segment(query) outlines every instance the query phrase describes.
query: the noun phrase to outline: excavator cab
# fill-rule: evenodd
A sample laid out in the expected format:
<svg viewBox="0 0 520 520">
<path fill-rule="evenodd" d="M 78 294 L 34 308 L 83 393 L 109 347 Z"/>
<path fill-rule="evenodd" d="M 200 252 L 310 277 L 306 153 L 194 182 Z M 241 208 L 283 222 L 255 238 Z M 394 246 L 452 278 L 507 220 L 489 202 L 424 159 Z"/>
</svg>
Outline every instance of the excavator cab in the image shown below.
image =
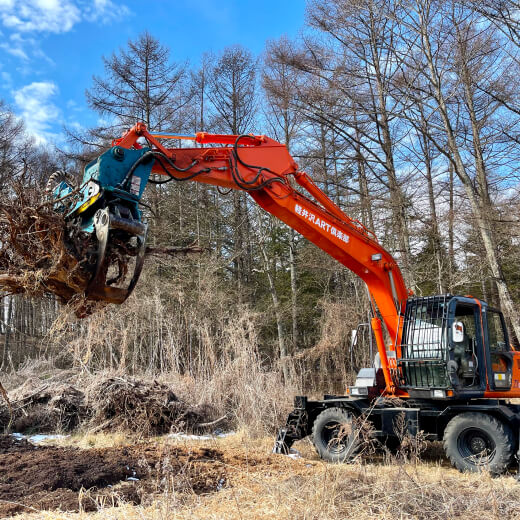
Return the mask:
<svg viewBox="0 0 520 520">
<path fill-rule="evenodd" d="M 401 356 L 398 361 L 399 387 L 407 391 L 410 397 L 433 398 L 453 397 L 462 399 L 484 397 L 484 393 L 507 391 L 511 389 L 513 378 L 513 363 L 514 353 L 510 351 L 507 331 L 502 313 L 490 307 L 484 302 L 468 297 L 446 295 L 423 298 L 412 298 L 408 300 L 404 316 L 401 349 Z"/>
</svg>

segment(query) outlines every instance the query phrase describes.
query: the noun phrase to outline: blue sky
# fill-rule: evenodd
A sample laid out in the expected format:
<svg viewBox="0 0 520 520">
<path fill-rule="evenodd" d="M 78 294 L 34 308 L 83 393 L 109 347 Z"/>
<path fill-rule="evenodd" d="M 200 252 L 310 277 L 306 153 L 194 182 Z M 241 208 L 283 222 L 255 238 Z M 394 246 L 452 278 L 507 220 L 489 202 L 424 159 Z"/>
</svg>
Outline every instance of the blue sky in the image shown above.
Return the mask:
<svg viewBox="0 0 520 520">
<path fill-rule="evenodd" d="M 91 85 L 92 74 L 103 74 L 102 58 L 125 46 L 128 41 L 146 29 L 170 48 L 172 57 L 176 61 L 189 60 L 195 67 L 204 51 L 217 51 L 239 42 L 257 55 L 263 51 L 266 40 L 285 35 L 296 37 L 304 24 L 305 0 L 264 0 L 260 2 L 233 0 L 122 0 L 118 2 L 111 0 L 0 0 L 0 97 L 20 116 L 26 121 L 27 131 L 43 144 L 62 140 L 62 125 L 87 127 L 96 123 L 97 116 L 86 107 L 84 92 Z"/>
</svg>

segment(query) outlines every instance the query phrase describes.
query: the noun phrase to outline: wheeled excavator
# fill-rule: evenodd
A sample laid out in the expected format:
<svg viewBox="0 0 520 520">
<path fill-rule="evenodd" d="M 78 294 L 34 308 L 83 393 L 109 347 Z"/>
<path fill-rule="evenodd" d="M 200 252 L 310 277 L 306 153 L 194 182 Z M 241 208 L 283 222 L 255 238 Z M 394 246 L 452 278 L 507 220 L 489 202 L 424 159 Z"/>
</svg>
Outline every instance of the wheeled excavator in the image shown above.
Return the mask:
<svg viewBox="0 0 520 520">
<path fill-rule="evenodd" d="M 449 460 L 461 471 L 478 471 L 485 468 L 494 473 L 502 473 L 511 466 L 519 444 L 520 406 L 510 403 L 510 398 L 520 398 L 520 353 L 512 348 L 503 314 L 483 301 L 472 297 L 448 294 L 425 297 L 414 296 L 407 288 L 398 265 L 369 229 L 346 214 L 301 170 L 284 145 L 263 135 L 219 135 L 200 132 L 193 136 L 149 132 L 145 124 L 137 123 L 100 156 L 85 167 L 81 184 L 77 187 L 68 175 L 61 173 L 51 176 L 48 187 L 56 210 L 63 214 L 67 223 L 67 243 L 85 256 L 84 264 L 92 276 L 84 297 L 96 301 L 122 303 L 135 287 L 143 265 L 147 228 L 141 209 L 143 192 L 147 184 L 175 181 L 193 181 L 247 192 L 257 204 L 295 230 L 357 275 L 366 283 L 371 303 L 371 333 L 378 347 L 373 366 L 361 369 L 353 386 L 346 389 L 345 395 L 327 395 L 317 401 L 297 395 L 292 411 L 277 435 L 274 452 L 287 453 L 295 441 L 310 435 L 320 457 L 328 461 L 345 462 L 353 459 L 359 450 L 360 440 L 355 426 L 360 420 L 370 423 L 372 436 L 387 442 L 403 434 L 415 436 L 420 432 L 429 440 L 442 440 Z M 192 139 L 198 147 L 169 148 L 163 144 L 172 139 Z M 129 268 L 128 258 L 132 258 L 133 268 Z"/>
</svg>

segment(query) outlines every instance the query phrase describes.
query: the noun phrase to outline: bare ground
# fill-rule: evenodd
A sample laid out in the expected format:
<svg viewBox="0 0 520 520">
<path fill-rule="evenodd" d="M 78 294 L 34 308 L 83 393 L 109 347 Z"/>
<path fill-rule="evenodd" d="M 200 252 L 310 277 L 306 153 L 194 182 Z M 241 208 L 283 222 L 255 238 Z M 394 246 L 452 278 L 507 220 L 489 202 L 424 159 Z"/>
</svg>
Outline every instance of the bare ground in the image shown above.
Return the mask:
<svg viewBox="0 0 520 520">
<path fill-rule="evenodd" d="M 155 520 L 199 518 L 220 519 L 365 519 L 504 519 L 520 518 L 519 485 L 511 475 L 493 479 L 488 474 L 462 475 L 448 466 L 435 446 L 421 463 L 388 462 L 374 459 L 350 465 L 330 465 L 318 460 L 308 442 L 297 443 L 303 457 L 297 460 L 268 453 L 273 439 L 252 439 L 243 434 L 219 441 L 191 442 L 161 438 L 153 442 L 86 449 L 69 446 L 32 448 L 8 446 L 0 456 L 0 473 L 3 477 L 0 499 L 20 504 L 3 503 L 3 514 L 19 513 L 19 518 L 30 519 L 77 520 L 124 519 Z M 135 473 L 139 481 L 124 480 Z M 14 480 L 4 485 L 9 474 Z M 96 436 L 87 442 L 99 442 Z"/>
<path fill-rule="evenodd" d="M 141 504 L 155 494 L 161 494 L 170 487 L 180 492 L 199 494 L 213 493 L 226 484 L 225 455 L 219 450 L 204 447 L 189 449 L 164 444 L 146 443 L 128 446 L 91 449 L 57 446 L 35 446 L 24 440 L 5 435 L 0 438 L 0 517 L 4 518 L 15 514 L 38 510 L 85 511 L 95 511 L 103 504 Z"/>
</svg>

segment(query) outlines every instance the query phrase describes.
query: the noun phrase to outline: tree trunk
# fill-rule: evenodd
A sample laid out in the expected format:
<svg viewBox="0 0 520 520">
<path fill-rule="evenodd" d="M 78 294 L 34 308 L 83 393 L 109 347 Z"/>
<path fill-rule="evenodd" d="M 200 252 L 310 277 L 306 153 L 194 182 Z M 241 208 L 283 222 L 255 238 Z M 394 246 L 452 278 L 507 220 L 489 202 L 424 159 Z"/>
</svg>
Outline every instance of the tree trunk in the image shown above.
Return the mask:
<svg viewBox="0 0 520 520">
<path fill-rule="evenodd" d="M 296 261 L 296 233 L 292 228 L 289 246 L 290 277 L 291 283 L 291 300 L 292 332 L 293 348 L 295 352 L 297 349 L 299 337 L 298 330 L 298 313 L 297 290 Z"/>
<path fill-rule="evenodd" d="M 370 42 L 373 60 L 375 81 L 377 90 L 377 101 L 373 103 L 377 110 L 377 124 L 380 129 L 382 138 L 381 145 L 385 158 L 385 164 L 390 194 L 390 201 L 394 228 L 397 235 L 400 253 L 402 258 L 403 274 L 407 286 L 413 287 L 413 278 L 410 260 L 410 242 L 406 214 L 406 202 L 404 194 L 399 184 L 395 168 L 393 152 L 393 142 L 390 130 L 389 117 L 386 102 L 386 90 L 383 73 L 380 67 L 379 54 L 380 37 L 374 23 L 374 13 L 371 9 L 370 16 Z"/>
<path fill-rule="evenodd" d="M 264 242 L 260 240 L 259 245 L 262 255 L 264 263 L 264 268 L 268 281 L 270 293 L 272 299 L 277 329 L 279 353 L 284 381 L 287 382 L 289 378 L 289 373 L 287 361 L 287 350 L 284 337 L 283 323 L 282 318 L 279 300 L 271 270 L 269 259 L 265 247 Z M 260 227 L 262 224 L 258 218 Z"/>
<path fill-rule="evenodd" d="M 454 170 L 451 161 L 448 166 L 449 168 L 449 203 L 448 226 L 448 241 L 449 275 L 449 291 L 454 292 L 455 257 L 454 248 Z"/>
<path fill-rule="evenodd" d="M 479 172 L 479 157 L 476 157 L 477 176 L 480 189 L 475 188 L 464 163 L 458 147 L 441 86 L 440 78 L 435 64 L 428 33 L 421 8 L 419 4 L 419 13 L 421 24 L 421 36 L 431 81 L 448 142 L 448 147 L 454 166 L 455 172 L 463 184 L 466 193 L 477 225 L 481 235 L 486 254 L 486 258 L 492 275 L 495 280 L 503 312 L 509 319 L 517 339 L 520 338 L 520 322 L 500 265 L 497 248 L 492 235 L 490 215 L 491 208 L 487 197 L 479 193 L 486 184 L 485 179 L 481 177 L 485 172 Z"/>
</svg>

